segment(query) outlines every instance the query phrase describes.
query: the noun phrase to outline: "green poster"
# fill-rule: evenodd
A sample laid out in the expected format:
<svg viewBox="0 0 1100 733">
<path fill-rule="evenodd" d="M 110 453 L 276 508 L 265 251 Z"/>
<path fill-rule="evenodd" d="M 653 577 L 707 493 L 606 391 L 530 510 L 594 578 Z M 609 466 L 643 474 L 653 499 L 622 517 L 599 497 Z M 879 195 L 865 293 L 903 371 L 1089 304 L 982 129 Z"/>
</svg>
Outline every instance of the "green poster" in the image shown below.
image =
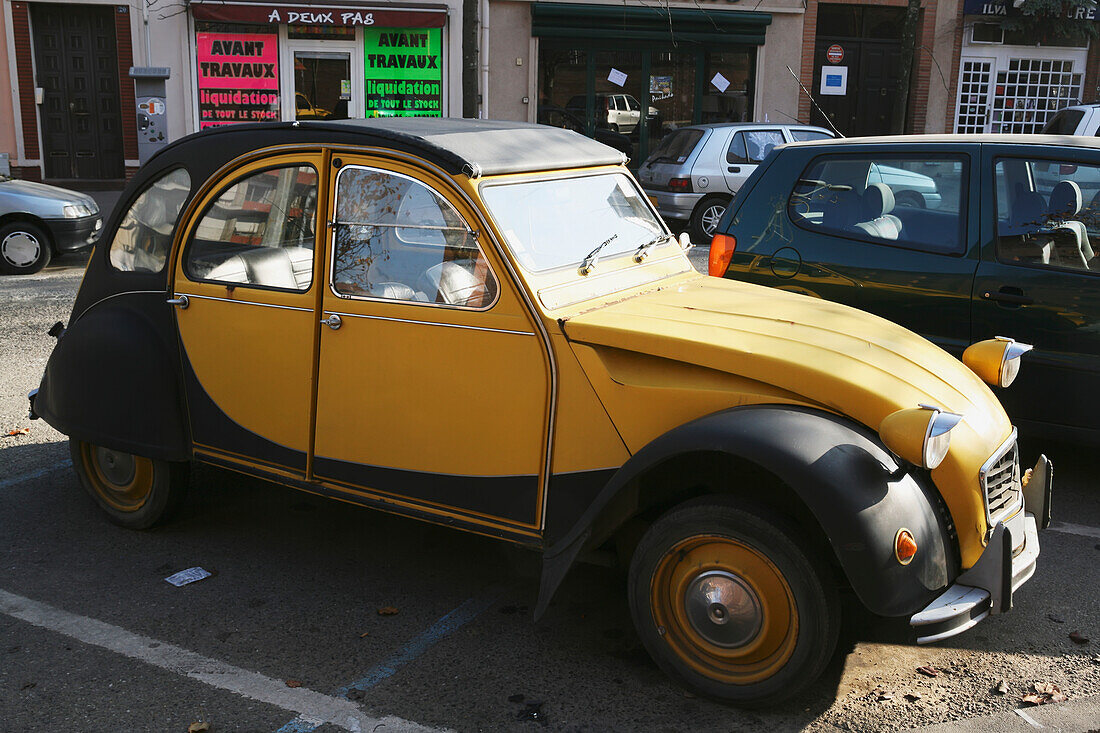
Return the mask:
<svg viewBox="0 0 1100 733">
<path fill-rule="evenodd" d="M 364 27 L 365 109 L 366 117 L 395 116 L 442 116 L 443 75 L 442 62 L 442 29 L 389 29 Z"/>
</svg>

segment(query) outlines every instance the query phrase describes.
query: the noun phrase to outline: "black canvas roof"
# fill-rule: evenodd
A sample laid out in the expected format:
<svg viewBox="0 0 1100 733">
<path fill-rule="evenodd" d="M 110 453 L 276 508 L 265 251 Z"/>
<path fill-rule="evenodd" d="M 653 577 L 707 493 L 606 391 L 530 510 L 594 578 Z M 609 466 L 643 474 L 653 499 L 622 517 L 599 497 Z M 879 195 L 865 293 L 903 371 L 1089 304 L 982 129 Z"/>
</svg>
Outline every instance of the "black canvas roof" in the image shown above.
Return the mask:
<svg viewBox="0 0 1100 733">
<path fill-rule="evenodd" d="M 183 138 L 163 150 L 158 158 L 178 148 L 201 146 L 211 152 L 220 148 L 240 149 L 242 141 L 253 149 L 273 144 L 300 143 L 354 144 L 395 148 L 415 154 L 437 164 L 453 175 L 463 173 L 471 177 L 620 163 L 626 160 L 621 152 L 574 132 L 558 128 L 521 122 L 451 118 L 394 118 L 386 118 L 246 124 L 214 128 Z M 228 155 L 223 163 L 236 156 Z"/>
</svg>

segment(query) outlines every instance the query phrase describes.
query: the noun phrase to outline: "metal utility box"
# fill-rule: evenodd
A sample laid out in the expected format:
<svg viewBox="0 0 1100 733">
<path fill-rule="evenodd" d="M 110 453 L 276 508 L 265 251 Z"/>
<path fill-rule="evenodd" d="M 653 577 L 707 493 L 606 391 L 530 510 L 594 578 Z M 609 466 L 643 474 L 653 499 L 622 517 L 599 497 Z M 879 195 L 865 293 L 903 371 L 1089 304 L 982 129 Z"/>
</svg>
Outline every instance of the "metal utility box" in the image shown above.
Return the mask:
<svg viewBox="0 0 1100 733">
<path fill-rule="evenodd" d="M 170 67 L 130 67 L 129 76 L 134 79 L 137 110 L 137 127 L 139 159 L 142 165 L 155 153 L 168 142 L 167 130 L 166 81 L 170 76 Z"/>
</svg>

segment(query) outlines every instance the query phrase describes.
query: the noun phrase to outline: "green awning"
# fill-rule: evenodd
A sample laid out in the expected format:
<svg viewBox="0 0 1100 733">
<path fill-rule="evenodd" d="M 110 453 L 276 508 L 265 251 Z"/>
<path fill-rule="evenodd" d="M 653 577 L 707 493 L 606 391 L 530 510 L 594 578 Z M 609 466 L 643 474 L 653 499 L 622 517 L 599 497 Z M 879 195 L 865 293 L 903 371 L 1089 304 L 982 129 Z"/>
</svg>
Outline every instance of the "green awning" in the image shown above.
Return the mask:
<svg viewBox="0 0 1100 733">
<path fill-rule="evenodd" d="M 644 7 L 629 7 L 613 5 L 590 5 L 555 3 L 534 3 L 531 35 L 544 38 L 574 38 L 641 41 L 666 43 L 735 44 L 764 45 L 767 26 L 771 24 L 771 14 L 762 12 Z"/>
</svg>

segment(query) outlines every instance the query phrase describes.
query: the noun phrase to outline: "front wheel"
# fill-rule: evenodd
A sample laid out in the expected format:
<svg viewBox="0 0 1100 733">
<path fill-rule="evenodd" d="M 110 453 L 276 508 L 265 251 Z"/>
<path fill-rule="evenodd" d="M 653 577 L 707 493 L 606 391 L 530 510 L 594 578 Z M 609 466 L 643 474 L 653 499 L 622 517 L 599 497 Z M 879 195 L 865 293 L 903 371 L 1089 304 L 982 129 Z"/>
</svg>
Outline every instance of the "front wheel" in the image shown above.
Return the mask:
<svg viewBox="0 0 1100 733">
<path fill-rule="evenodd" d="M 133 529 L 146 529 L 167 520 L 180 507 L 188 481 L 188 465 L 138 456 L 71 439 L 70 450 L 73 465 L 82 485 L 113 523 Z"/>
<path fill-rule="evenodd" d="M 41 271 L 50 261 L 52 252 L 48 237 L 41 227 L 31 223 L 22 221 L 16 221 L 0 226 L 0 272 L 7 274 L 31 274 Z"/>
<path fill-rule="evenodd" d="M 649 528 L 634 553 L 629 576 L 629 601 L 634 623 L 650 655 L 669 676 L 692 691 L 720 701 L 747 706 L 768 706 L 798 694 L 821 674 L 835 646 L 839 624 L 839 605 L 827 571 L 781 527 L 783 521 L 717 500 L 684 504 L 669 511 Z"/>
<path fill-rule="evenodd" d="M 712 196 L 702 200 L 692 213 L 689 225 L 690 234 L 694 243 L 704 246 L 709 244 L 729 203 L 729 199 L 721 196 Z"/>
</svg>

